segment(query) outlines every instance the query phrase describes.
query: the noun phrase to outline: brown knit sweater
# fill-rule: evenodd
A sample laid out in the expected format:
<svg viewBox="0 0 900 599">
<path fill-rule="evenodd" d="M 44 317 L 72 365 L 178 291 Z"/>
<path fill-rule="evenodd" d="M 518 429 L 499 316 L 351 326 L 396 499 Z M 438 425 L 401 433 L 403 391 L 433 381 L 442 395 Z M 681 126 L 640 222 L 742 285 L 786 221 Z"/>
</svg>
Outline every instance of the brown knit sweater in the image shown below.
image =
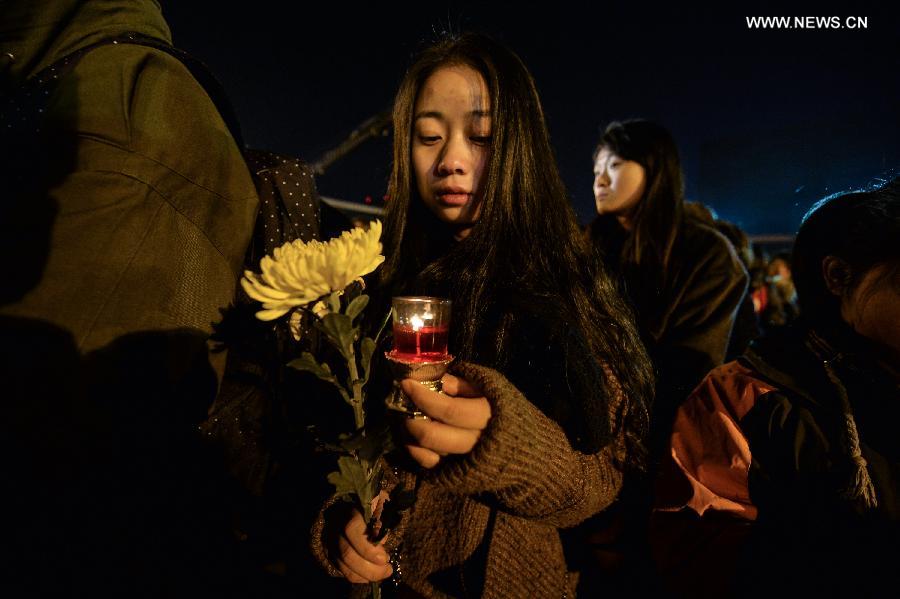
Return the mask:
<svg viewBox="0 0 900 599">
<path fill-rule="evenodd" d="M 492 407 L 492 416 L 478 443 L 468 455 L 445 457 L 437 467 L 423 474 L 416 501 L 389 539 L 389 546 L 400 545 L 402 585 L 425 597 L 467 596 L 557 598 L 574 596 L 578 575 L 567 570 L 558 529 L 573 526 L 608 506 L 616 498 L 623 476 L 615 464 L 622 462 L 624 448 L 621 436 L 596 454 L 584 454 L 573 449 L 561 428 L 534 406 L 497 371 L 463 362 L 453 372 L 481 386 Z M 312 532 L 313 553 L 333 576 L 341 575 L 328 561 L 322 539 L 323 519 L 321 515 Z M 400 471 L 400 478 L 406 488 L 412 488 L 414 474 Z M 611 407 L 621 404 L 622 396 L 610 400 Z"/>
</svg>

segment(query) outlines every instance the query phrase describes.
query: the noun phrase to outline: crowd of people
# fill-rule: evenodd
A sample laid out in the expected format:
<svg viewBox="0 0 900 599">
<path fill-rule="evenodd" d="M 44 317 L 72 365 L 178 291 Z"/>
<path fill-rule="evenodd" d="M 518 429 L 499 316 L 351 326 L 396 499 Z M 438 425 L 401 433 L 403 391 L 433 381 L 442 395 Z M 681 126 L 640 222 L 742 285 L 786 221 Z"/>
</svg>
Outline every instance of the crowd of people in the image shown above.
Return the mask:
<svg viewBox="0 0 900 599">
<path fill-rule="evenodd" d="M 365 596 L 378 581 L 385 597 L 593 597 L 622 591 L 651 596 L 757 596 L 777 588 L 807 594 L 864 596 L 897 586 L 900 450 L 893 428 L 900 401 L 900 179 L 822 199 L 804 217 L 790 252 L 765 255 L 740 228 L 686 197 L 677 141 L 661 124 L 641 119 L 610 122 L 601 133 L 592 157 L 596 218 L 580 226 L 558 171 L 537 87 L 526 65 L 512 50 L 478 33 L 445 36 L 422 51 L 404 73 L 393 107 L 393 157 L 383 235 L 385 264 L 365 280 L 375 315 L 385 311 L 395 295 L 427 295 L 452 299 L 451 367 L 439 394 L 409 379 L 401 385 L 427 419 L 393 418 L 394 449 L 385 459 L 392 475 L 383 490 L 415 489 L 415 499 L 386 537 L 375 539 L 360 510 L 333 499 L 325 476 L 331 467 L 307 431 L 329 418 L 324 386 L 283 366 L 296 352 L 289 315 L 268 324 L 252 318 L 256 307 L 235 283 L 284 241 L 322 239 L 349 223 L 319 203 L 311 170 L 288 157 L 247 152 L 228 104 L 191 59 L 174 49 L 158 4 L 151 0 L 14 1 L 4 4 L 0 162 L 6 188 L 1 237 L 13 260 L 0 308 L 8 414 L 3 423 L 5 496 L 13 503 L 6 543 L 16 551 L 0 582 L 16 596 L 111 591 L 133 596 Z M 386 393 L 392 378 L 375 366 L 369 394 Z"/>
</svg>

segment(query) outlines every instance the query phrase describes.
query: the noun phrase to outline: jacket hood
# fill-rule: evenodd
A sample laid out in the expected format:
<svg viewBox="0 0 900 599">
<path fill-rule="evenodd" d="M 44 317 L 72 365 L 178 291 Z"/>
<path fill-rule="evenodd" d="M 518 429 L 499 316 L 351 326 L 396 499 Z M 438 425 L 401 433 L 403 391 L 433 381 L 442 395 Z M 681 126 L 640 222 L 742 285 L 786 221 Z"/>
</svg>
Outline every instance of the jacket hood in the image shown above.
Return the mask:
<svg viewBox="0 0 900 599">
<path fill-rule="evenodd" d="M 5 55 L 7 81 L 18 82 L 28 78 L 66 55 L 104 39 L 128 32 L 136 32 L 172 44 L 171 34 L 157 0 L 10 0 L 2 3 L 3 17 L 0 21 L 0 55 Z M 10 60 L 6 53 L 12 54 L 14 58 Z"/>
</svg>

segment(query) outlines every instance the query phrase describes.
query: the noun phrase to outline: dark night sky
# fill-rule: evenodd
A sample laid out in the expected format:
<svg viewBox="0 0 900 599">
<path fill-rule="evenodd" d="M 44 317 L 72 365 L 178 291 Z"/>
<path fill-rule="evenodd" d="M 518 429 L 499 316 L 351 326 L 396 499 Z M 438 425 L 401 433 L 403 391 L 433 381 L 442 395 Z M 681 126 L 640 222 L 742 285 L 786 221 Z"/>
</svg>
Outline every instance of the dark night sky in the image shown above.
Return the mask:
<svg viewBox="0 0 900 599">
<path fill-rule="evenodd" d="M 611 120 L 640 116 L 658 120 L 671 130 L 681 146 L 689 197 L 711 205 L 721 216 L 741 224 L 750 234 L 794 232 L 802 214 L 815 200 L 833 192 L 869 183 L 900 165 L 900 15 L 847 2 L 840 11 L 772 9 L 698 9 L 606 8 L 599 2 L 584 4 L 547 3 L 542 9 L 503 8 L 465 2 L 439 8 L 419 7 L 415 13 L 370 4 L 362 7 L 335 1 L 309 11 L 284 12 L 289 4 L 261 0 L 241 4 L 243 12 L 210 11 L 193 2 L 162 3 L 177 45 L 208 63 L 232 96 L 249 145 L 302 157 L 312 162 L 348 136 L 361 122 L 390 106 L 397 83 L 416 48 L 442 30 L 477 30 L 490 33 L 519 53 L 534 75 L 543 100 L 562 173 L 579 216 L 586 223 L 593 211 L 590 156 L 601 126 Z M 318 182 L 321 194 L 355 201 L 384 195 L 390 157 L 390 138 L 372 140 L 335 165 Z M 867 30 L 748 30 L 744 16 L 868 16 Z"/>
</svg>

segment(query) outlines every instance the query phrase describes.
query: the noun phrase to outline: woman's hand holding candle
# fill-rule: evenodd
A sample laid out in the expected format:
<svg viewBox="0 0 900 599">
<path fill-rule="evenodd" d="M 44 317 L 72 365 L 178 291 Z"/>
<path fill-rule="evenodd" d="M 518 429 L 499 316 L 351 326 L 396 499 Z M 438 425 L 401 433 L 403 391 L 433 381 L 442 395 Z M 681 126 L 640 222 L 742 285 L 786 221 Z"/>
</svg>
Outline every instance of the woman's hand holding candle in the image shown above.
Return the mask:
<svg viewBox="0 0 900 599">
<path fill-rule="evenodd" d="M 442 378 L 443 393 L 438 393 L 411 379 L 404 379 L 401 383 L 402 390 L 410 399 L 429 419 L 406 419 L 403 424 L 411 440 L 405 445 L 412 458 L 425 468 L 433 468 L 440 462 L 441 456 L 449 454 L 466 454 L 474 447 L 491 416 L 490 404 L 478 387 L 466 380 L 446 373 Z"/>
</svg>

